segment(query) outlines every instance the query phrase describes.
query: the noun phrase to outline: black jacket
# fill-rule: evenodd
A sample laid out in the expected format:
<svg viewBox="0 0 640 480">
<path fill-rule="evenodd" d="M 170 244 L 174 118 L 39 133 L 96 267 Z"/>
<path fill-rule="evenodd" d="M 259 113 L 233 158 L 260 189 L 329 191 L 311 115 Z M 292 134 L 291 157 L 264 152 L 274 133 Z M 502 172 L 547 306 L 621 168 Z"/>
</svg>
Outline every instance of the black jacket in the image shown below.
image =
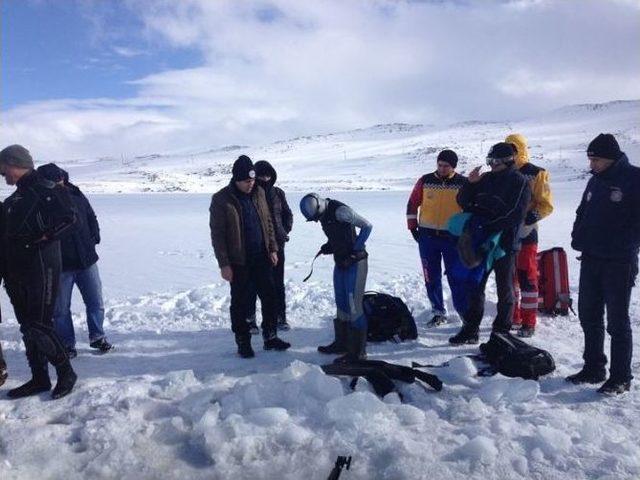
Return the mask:
<svg viewBox="0 0 640 480">
<path fill-rule="evenodd" d="M 630 260 L 637 256 L 640 245 L 640 168 L 630 165 L 627 156 L 623 154 L 614 164 L 602 173 L 594 173 L 587 185 L 580 204 L 577 210 L 572 232 L 572 247 L 584 254 L 603 259 L 611 259 Z"/>
<path fill-rule="evenodd" d="M 74 224 L 76 217 L 72 201 L 66 189 L 44 178 L 34 170 L 26 174 L 17 182 L 16 191 L 5 200 L 3 208 L 5 226 L 3 230 L 3 237 L 5 249 L 5 264 L 7 277 L 30 272 L 32 267 L 32 263 L 39 258 L 37 254 L 38 250 L 48 248 L 58 241 L 65 232 Z"/>
<path fill-rule="evenodd" d="M 336 216 L 336 210 L 345 204 L 336 200 L 328 199 L 328 203 L 325 211 L 320 219 L 321 226 L 328 239 L 328 243 L 332 254 L 336 263 L 341 263 L 351 255 L 353 251 L 356 237 L 355 225 L 339 221 Z"/>
<path fill-rule="evenodd" d="M 271 179 L 268 183 L 260 182 L 260 185 L 264 188 L 272 218 L 275 230 L 276 240 L 281 250 L 285 242 L 289 240 L 288 234 L 291 232 L 293 224 L 293 214 L 287 202 L 285 192 L 278 187 L 273 186 L 277 179 L 277 174 L 275 170 L 268 162 L 262 161 L 267 167 L 270 172 Z"/>
<path fill-rule="evenodd" d="M 506 169 L 499 172 L 488 172 L 476 183 L 467 182 L 460 190 L 457 196 L 458 203 L 465 211 L 481 216 L 485 221 L 483 228 L 490 234 L 502 232 L 500 246 L 506 251 L 516 251 L 520 249 L 520 241 L 517 233 L 523 222 L 531 197 L 529 182 L 512 164 Z"/>
<path fill-rule="evenodd" d="M 76 185 L 70 184 L 65 185 L 75 206 L 77 217 L 77 221 L 73 228 L 65 235 L 61 239 L 62 267 L 63 271 L 79 270 L 83 270 L 96 263 L 99 257 L 96 252 L 95 246 L 100 243 L 100 230 L 97 218 L 88 200 Z"/>
</svg>

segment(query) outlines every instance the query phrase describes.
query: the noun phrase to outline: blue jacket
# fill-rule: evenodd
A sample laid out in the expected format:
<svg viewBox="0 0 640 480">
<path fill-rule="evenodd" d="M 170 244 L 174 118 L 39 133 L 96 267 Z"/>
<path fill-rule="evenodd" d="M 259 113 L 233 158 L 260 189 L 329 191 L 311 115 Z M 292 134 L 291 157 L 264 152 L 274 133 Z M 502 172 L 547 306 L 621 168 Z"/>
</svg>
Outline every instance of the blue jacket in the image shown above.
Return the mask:
<svg viewBox="0 0 640 480">
<path fill-rule="evenodd" d="M 608 169 L 600 173 L 593 173 L 582 196 L 582 200 L 577 210 L 572 232 L 572 247 L 586 255 L 604 259 L 630 260 L 637 256 L 640 245 L 640 168 L 630 165 L 625 153 Z"/>
</svg>

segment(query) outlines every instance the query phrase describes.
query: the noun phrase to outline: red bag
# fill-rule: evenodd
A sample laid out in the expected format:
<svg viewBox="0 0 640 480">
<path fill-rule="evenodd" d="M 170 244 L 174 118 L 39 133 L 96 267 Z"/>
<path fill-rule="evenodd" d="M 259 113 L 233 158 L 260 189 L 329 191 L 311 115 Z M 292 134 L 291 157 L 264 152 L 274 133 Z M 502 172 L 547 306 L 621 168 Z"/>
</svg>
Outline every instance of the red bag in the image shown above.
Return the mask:
<svg viewBox="0 0 640 480">
<path fill-rule="evenodd" d="M 539 296 L 538 310 L 544 313 L 555 315 L 560 315 L 567 316 L 570 310 L 575 314 L 572 308 L 572 300 L 570 294 L 567 255 L 563 248 L 559 247 L 555 247 L 538 253 L 537 257 L 538 263 L 539 278 L 538 282 Z"/>
</svg>

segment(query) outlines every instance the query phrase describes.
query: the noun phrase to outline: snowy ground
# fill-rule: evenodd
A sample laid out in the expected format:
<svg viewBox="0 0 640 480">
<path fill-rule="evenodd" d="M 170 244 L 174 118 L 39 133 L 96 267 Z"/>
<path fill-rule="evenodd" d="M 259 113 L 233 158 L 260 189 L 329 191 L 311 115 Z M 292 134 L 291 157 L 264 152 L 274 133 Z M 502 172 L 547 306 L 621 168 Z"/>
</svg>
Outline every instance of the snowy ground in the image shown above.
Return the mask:
<svg viewBox="0 0 640 480">
<path fill-rule="evenodd" d="M 54 478 L 323 479 L 329 474 L 337 455 L 353 455 L 352 470 L 343 473 L 343 479 L 522 479 L 625 479 L 640 478 L 640 390 L 637 382 L 630 393 L 618 398 L 601 398 L 592 387 L 569 386 L 562 378 L 581 367 L 582 334 L 577 318 L 542 318 L 533 342 L 554 354 L 558 370 L 537 382 L 501 377 L 479 378 L 467 359 L 454 360 L 449 367 L 434 370 L 446 384 L 442 393 L 426 391 L 417 385 L 401 386 L 404 403 L 394 394 L 379 400 L 363 381 L 353 394 L 342 380 L 326 376 L 316 366 L 331 359 L 316 353 L 316 346 L 329 341 L 333 308 L 329 258 L 318 259 L 312 280 L 301 283 L 322 240 L 320 226 L 303 222 L 297 213 L 286 262 L 289 319 L 294 329 L 283 336 L 294 345 L 285 353 L 264 352 L 256 337 L 256 359 L 238 359 L 229 327 L 229 287 L 221 280 L 211 251 L 208 228 L 209 194 L 90 194 L 104 230 L 100 264 L 107 303 L 106 331 L 118 348 L 106 356 L 93 355 L 88 347 L 81 303 L 74 301 L 79 356 L 72 362 L 81 378 L 72 395 L 54 402 L 47 395 L 9 402 L 2 393 L 29 377 L 18 329 L 4 291 L 0 296 L 4 318 L 0 332 L 11 375 L 0 393 L 0 479 Z M 434 330 L 424 330 L 427 304 L 415 243 L 406 230 L 404 216 L 406 199 L 419 168 L 430 172 L 433 155 L 401 171 L 395 162 L 379 170 L 378 189 L 360 178 L 362 191 L 335 192 L 330 195 L 346 202 L 373 222 L 368 288 L 400 295 L 413 310 L 419 325 L 420 339 L 408 343 L 369 345 L 370 356 L 404 364 L 412 362 L 439 363 L 476 349 L 450 347 L 446 339 L 460 327 L 454 315 L 450 324 Z M 562 164 L 549 154 L 538 162 L 552 171 L 556 210 L 542 225 L 542 249 L 561 244 L 569 251 L 572 294 L 577 299 L 578 262 L 567 244 L 573 216 L 585 183 L 585 158 L 574 146 L 609 128 L 593 121 L 585 131 L 575 122 L 553 141 L 552 128 L 542 123 L 530 126 L 534 152 L 543 141 L 553 142 Z M 638 158 L 637 124 L 613 122 L 625 136 L 632 162 Z M 292 179 L 307 177 L 291 172 L 290 202 L 294 209 L 306 185 Z M 491 282 L 482 337 L 488 336 L 489 316 L 495 312 L 495 288 Z M 305 139 L 304 149 L 321 157 L 326 139 Z M 632 295 L 632 319 L 635 330 L 640 322 L 640 294 L 637 288 Z M 101 169 L 92 175 L 105 179 L 110 192 L 119 177 Z M 480 149 L 481 125 L 467 145 L 471 165 L 473 149 Z M 387 151 L 393 141 L 379 131 L 378 151 Z M 640 376 L 639 341 L 636 335 L 633 371 Z M 100 191 L 89 181 L 80 184 L 88 191 Z M 484 148 L 505 136 L 486 139 Z M 435 145 L 448 144 L 442 137 Z"/>
</svg>

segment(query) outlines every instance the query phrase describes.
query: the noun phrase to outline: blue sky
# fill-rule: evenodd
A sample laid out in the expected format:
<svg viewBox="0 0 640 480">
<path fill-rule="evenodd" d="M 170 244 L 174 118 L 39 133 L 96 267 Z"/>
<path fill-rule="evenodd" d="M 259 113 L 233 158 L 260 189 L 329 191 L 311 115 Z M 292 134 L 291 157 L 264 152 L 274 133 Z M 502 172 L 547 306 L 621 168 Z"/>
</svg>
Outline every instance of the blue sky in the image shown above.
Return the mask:
<svg viewBox="0 0 640 480">
<path fill-rule="evenodd" d="M 238 144 L 255 144 L 302 135 L 331 132 L 389 122 L 440 123 L 468 120 L 510 120 L 535 115 L 569 104 L 640 98 L 640 0 L 484 0 L 470 1 L 332 0 L 35 0 L 2 0 L 1 89 L 0 143 L 23 143 L 39 155 L 52 159 L 152 153 Z"/>
</svg>

